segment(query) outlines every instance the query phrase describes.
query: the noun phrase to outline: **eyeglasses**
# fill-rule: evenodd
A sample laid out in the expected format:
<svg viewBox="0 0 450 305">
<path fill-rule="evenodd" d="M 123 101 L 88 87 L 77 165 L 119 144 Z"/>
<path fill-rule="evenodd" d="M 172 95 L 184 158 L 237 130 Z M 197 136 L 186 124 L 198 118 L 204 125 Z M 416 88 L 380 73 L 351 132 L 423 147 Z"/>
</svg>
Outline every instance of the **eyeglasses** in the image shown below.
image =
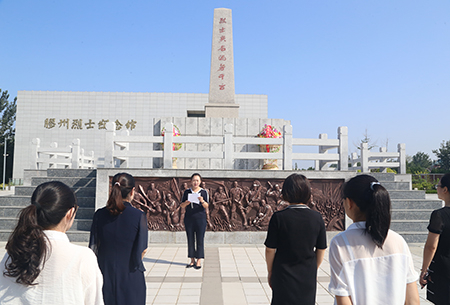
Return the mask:
<svg viewBox="0 0 450 305">
<path fill-rule="evenodd" d="M 442 188 L 442 185 L 436 184 L 435 187 L 436 190 L 438 187 Z"/>
</svg>

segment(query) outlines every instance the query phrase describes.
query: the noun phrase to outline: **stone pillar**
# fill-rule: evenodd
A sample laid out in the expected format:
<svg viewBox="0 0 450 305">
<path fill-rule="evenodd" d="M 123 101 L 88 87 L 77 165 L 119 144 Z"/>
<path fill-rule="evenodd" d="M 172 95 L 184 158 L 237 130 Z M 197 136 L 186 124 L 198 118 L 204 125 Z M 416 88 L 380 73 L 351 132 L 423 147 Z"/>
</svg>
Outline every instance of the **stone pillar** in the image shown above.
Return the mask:
<svg viewBox="0 0 450 305">
<path fill-rule="evenodd" d="M 231 9 L 222 8 L 214 9 L 214 19 L 212 41 L 211 64 L 209 100 L 205 107 L 205 117 L 236 118 L 239 116 L 239 105 L 235 103 L 234 67 L 233 50 L 232 19 Z"/>
<path fill-rule="evenodd" d="M 339 158 L 340 160 L 338 164 L 338 169 L 341 171 L 347 171 L 348 169 L 348 127 L 344 126 L 342 126 L 338 128 L 339 149 L 338 147 Z"/>
<path fill-rule="evenodd" d="M 398 144 L 399 160 L 400 165 L 399 168 L 399 174 L 406 174 L 406 147 L 405 143 L 400 143 Z"/>
</svg>

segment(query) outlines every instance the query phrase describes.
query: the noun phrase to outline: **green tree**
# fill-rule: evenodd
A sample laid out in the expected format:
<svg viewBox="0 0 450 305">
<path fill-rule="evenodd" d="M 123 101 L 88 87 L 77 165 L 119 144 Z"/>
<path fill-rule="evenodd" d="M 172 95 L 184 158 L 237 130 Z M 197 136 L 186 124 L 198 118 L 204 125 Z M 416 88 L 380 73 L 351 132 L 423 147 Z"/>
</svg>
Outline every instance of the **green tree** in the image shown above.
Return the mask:
<svg viewBox="0 0 450 305">
<path fill-rule="evenodd" d="M 439 172 L 450 172 L 450 141 L 443 141 L 438 149 L 431 151 L 437 156 L 438 160 Z"/>
<path fill-rule="evenodd" d="M 16 118 L 16 107 L 17 97 L 15 97 L 13 101 L 9 101 L 9 96 L 8 91 L 2 91 L 0 88 L 0 117 L 1 121 L 0 128 L 0 155 L 3 156 L 4 151 L 4 147 L 5 139 L 7 142 L 7 150 L 8 158 L 7 156 L 6 175 L 6 183 L 12 176 L 13 157 L 14 151 L 15 122 Z M 0 167 L 0 172 L 1 178 L 3 175 L 3 158 L 1 158 Z M 0 183 L 2 182 L 0 178 Z"/>
<path fill-rule="evenodd" d="M 432 160 L 431 160 L 429 155 L 423 152 L 417 152 L 414 156 L 407 158 L 406 168 L 408 173 L 416 174 L 417 173 L 427 172 L 429 168 L 432 164 Z"/>
<path fill-rule="evenodd" d="M 363 142 L 368 144 L 368 149 L 370 150 L 376 147 L 377 147 L 376 142 L 372 141 L 372 140 L 366 128 L 365 131 L 363 135 L 363 137 L 358 144 L 354 144 L 358 150 L 361 150 Z"/>
</svg>

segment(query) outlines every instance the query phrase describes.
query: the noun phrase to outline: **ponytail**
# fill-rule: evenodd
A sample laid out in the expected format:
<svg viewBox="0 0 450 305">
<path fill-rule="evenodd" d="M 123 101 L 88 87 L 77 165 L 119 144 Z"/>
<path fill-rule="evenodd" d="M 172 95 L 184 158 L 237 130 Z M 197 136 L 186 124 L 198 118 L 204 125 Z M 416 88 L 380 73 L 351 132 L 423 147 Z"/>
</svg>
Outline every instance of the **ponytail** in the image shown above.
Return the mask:
<svg viewBox="0 0 450 305">
<path fill-rule="evenodd" d="M 6 261 L 4 275 L 10 277 L 16 278 L 16 282 L 25 286 L 36 285 L 35 281 L 45 264 L 49 251 L 47 247 L 47 237 L 43 230 L 51 229 L 59 224 L 63 218 L 71 208 L 77 207 L 75 195 L 69 187 L 61 182 L 53 181 L 39 185 L 33 193 L 31 200 L 32 204 L 22 209 L 19 215 L 18 223 L 9 238 L 5 248 L 9 256 Z"/>
<path fill-rule="evenodd" d="M 351 199 L 355 202 L 361 212 L 365 214 L 366 220 L 366 226 L 365 230 L 371 237 L 374 243 L 381 249 L 383 245 L 389 230 L 391 219 L 391 203 L 388 191 L 373 177 L 368 175 L 360 175 L 351 179 L 343 185 L 343 197 Z"/>
<path fill-rule="evenodd" d="M 118 173 L 113 177 L 112 182 L 112 186 L 110 195 L 107 202 L 106 207 L 113 216 L 119 215 L 125 208 L 124 201 L 135 186 L 135 182 L 134 178 L 130 175 L 126 173 Z"/>
</svg>

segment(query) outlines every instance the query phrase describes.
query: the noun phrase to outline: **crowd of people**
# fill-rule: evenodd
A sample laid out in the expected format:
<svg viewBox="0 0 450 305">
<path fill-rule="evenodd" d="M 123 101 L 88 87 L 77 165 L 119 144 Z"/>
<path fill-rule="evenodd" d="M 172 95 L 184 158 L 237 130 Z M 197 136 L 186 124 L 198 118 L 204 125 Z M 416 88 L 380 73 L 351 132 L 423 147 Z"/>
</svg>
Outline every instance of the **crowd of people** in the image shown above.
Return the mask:
<svg viewBox="0 0 450 305">
<path fill-rule="evenodd" d="M 106 206 L 95 211 L 90 235 L 89 248 L 72 244 L 65 233 L 72 226 L 78 207 L 76 197 L 71 189 L 62 182 L 54 181 L 41 184 L 33 192 L 31 203 L 20 212 L 18 222 L 6 245 L 6 253 L 0 265 L 0 304 L 126 304 L 143 305 L 147 301 L 143 259 L 148 245 L 147 215 L 131 205 L 136 189 L 134 178 L 126 173 L 118 173 L 112 178 L 111 191 Z M 390 229 L 391 217 L 391 200 L 385 187 L 371 175 L 362 174 L 349 179 L 342 187 L 343 204 L 346 214 L 353 222 L 347 229 L 334 237 L 329 244 L 330 281 L 328 289 L 335 297 L 335 305 L 358 304 L 419 304 L 418 280 L 422 288 L 427 287 L 427 299 L 436 304 L 450 304 L 450 174 L 444 175 L 436 186 L 439 198 L 445 202 L 444 208 L 433 211 L 428 228 L 429 233 L 424 248 L 422 269 L 416 273 L 408 245 L 400 235 Z M 287 207 L 271 215 L 265 242 L 268 282 L 272 290 L 272 304 L 315 304 L 317 271 L 323 260 L 327 246 L 325 225 L 320 213 L 307 207 L 312 199 L 311 184 L 304 175 L 293 174 L 286 178 L 280 191 Z M 191 176 L 191 188 L 185 188 L 180 206 L 184 211 L 183 219 L 188 245 L 188 268 L 201 269 L 204 257 L 204 239 L 209 201 L 208 191 L 203 188 L 201 175 L 196 173 Z M 242 213 L 238 208 L 232 213 Z M 168 204 L 168 209 L 176 209 Z"/>
</svg>

